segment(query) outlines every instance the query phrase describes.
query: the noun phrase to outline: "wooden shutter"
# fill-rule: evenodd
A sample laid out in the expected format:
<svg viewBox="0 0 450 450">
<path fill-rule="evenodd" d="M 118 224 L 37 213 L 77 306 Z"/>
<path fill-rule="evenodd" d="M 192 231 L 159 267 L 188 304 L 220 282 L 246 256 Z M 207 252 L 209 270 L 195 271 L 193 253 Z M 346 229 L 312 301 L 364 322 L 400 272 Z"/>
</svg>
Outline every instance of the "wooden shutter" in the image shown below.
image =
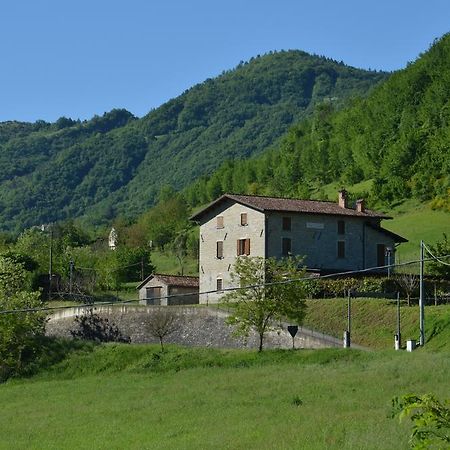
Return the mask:
<svg viewBox="0 0 450 450">
<path fill-rule="evenodd" d="M 285 231 L 291 231 L 291 217 L 283 217 L 282 220 L 282 230 Z"/>
<path fill-rule="evenodd" d="M 223 287 L 223 279 L 219 278 L 218 278 L 216 280 L 216 290 L 218 291 L 222 291 Z"/>
<path fill-rule="evenodd" d="M 217 241 L 216 244 L 216 256 L 218 259 L 222 259 L 223 257 L 223 241 Z"/>
<path fill-rule="evenodd" d="M 216 228 L 224 228 L 224 220 L 223 216 L 217 216 L 216 220 L 217 220 L 216 224 Z"/>
<path fill-rule="evenodd" d="M 250 255 L 250 239 L 245 239 L 244 242 L 244 251 L 245 255 Z"/>
<path fill-rule="evenodd" d="M 284 256 L 288 256 L 291 252 L 291 239 L 289 238 L 282 238 L 282 255 Z"/>
<path fill-rule="evenodd" d="M 345 241 L 338 241 L 338 248 L 337 257 L 340 258 L 345 258 Z"/>
<path fill-rule="evenodd" d="M 248 225 L 247 213 L 241 213 L 241 226 L 245 226 Z"/>
<path fill-rule="evenodd" d="M 377 244 L 377 266 L 384 266 L 385 264 L 385 250 L 386 252 L 385 245 L 383 244 Z"/>
</svg>

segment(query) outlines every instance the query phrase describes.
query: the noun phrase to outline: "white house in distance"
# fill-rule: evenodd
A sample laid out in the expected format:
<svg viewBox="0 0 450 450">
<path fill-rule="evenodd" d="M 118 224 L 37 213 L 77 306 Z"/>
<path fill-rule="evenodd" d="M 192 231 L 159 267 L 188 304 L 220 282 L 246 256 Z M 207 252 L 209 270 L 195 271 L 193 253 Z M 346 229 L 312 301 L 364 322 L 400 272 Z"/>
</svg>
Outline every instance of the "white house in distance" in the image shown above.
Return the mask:
<svg viewBox="0 0 450 450">
<path fill-rule="evenodd" d="M 306 268 L 323 273 L 329 273 L 373 268 L 378 272 L 387 270 L 374 268 L 388 264 L 388 258 L 394 263 L 396 243 L 407 242 L 404 238 L 381 227 L 381 221 L 392 217 L 365 208 L 363 200 L 357 200 L 355 208 L 348 207 L 346 191 L 339 191 L 338 202 L 315 201 L 256 196 L 225 194 L 190 218 L 200 224 L 199 288 L 200 293 L 216 290 L 220 293 L 200 294 L 200 303 L 213 303 L 219 301 L 221 289 L 232 286 L 230 272 L 238 256 L 282 257 L 290 254 L 304 256 Z"/>
</svg>

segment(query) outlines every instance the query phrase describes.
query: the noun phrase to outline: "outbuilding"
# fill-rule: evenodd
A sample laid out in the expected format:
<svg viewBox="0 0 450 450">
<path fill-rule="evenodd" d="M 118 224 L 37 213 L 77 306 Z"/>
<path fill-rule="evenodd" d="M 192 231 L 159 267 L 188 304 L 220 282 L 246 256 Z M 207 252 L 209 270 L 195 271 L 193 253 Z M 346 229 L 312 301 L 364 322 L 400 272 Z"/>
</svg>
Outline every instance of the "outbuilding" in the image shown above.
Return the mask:
<svg viewBox="0 0 450 450">
<path fill-rule="evenodd" d="M 199 278 L 192 276 L 182 276 L 162 274 L 151 274 L 136 287 L 139 292 L 139 303 L 146 305 L 174 305 L 199 304 Z"/>
</svg>

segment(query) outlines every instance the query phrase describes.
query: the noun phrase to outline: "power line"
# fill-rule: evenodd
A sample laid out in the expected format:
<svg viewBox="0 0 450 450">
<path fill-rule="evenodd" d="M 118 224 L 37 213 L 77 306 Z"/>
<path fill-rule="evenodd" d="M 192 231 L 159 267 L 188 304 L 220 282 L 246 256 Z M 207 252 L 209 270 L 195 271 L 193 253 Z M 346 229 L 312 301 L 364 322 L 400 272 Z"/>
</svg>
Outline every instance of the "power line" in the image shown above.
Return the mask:
<svg viewBox="0 0 450 450">
<path fill-rule="evenodd" d="M 450 263 L 447 263 L 441 260 L 436 256 L 432 253 L 426 245 L 424 242 L 423 245 L 424 247 L 427 251 L 432 257 L 434 259 L 440 263 L 447 266 L 450 266 Z M 443 257 L 448 257 L 449 255 L 445 256 L 440 256 Z"/>
<path fill-rule="evenodd" d="M 372 272 L 384 269 L 404 266 L 418 263 L 422 261 L 420 259 L 407 262 L 374 267 L 349 271 L 340 272 L 313 277 L 307 276 L 299 278 L 287 279 L 286 280 L 243 286 L 231 287 L 200 292 L 181 293 L 158 297 L 154 298 L 159 300 L 164 299 L 184 297 L 195 295 L 204 295 L 218 293 L 267 287 L 305 281 L 315 281 L 317 280 L 362 273 Z M 0 311 L 0 315 L 18 313 L 39 312 L 43 312 L 51 310 L 66 309 L 76 307 L 90 307 L 126 304 L 139 301 L 134 299 L 120 302 L 115 301 L 109 302 L 100 302 L 73 306 L 63 306 L 39 308 L 29 308 Z M 424 258 L 423 261 L 429 261 L 435 258 Z M 444 258 L 450 257 L 450 255 L 443 255 Z"/>
</svg>

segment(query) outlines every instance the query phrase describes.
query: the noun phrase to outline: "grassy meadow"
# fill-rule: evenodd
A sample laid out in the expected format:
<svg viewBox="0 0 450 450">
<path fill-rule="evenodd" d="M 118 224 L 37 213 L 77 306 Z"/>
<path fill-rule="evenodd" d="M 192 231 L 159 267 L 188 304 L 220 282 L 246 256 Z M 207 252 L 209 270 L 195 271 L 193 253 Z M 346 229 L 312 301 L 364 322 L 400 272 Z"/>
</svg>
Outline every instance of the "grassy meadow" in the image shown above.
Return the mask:
<svg viewBox="0 0 450 450">
<path fill-rule="evenodd" d="M 394 335 L 397 329 L 397 308 L 395 300 L 377 299 L 368 299 L 356 298 L 351 301 L 351 337 L 353 342 L 374 349 L 388 349 L 394 347 Z M 321 299 L 307 300 L 307 313 L 304 323 L 305 327 L 341 338 L 347 326 L 347 299 Z M 425 333 L 427 348 L 438 350 L 445 348 L 450 349 L 450 305 L 425 306 Z M 419 309 L 418 305 L 407 306 L 402 302 L 400 313 L 402 342 L 405 347 L 407 339 L 419 339 Z"/>
<path fill-rule="evenodd" d="M 442 399 L 449 394 L 450 353 L 419 350 L 413 353 L 388 351 L 380 352 L 366 352 L 340 349 L 267 351 L 260 354 L 250 351 L 183 348 L 171 346 L 162 354 L 156 346 L 146 345 L 106 344 L 77 350 L 60 363 L 30 379 L 14 380 L 0 386 L 1 417 L 0 424 L 0 449 L 198 449 L 202 448 L 239 449 L 407 449 L 410 424 L 390 417 L 391 398 L 410 392 L 420 393 L 433 392 Z"/>
</svg>

